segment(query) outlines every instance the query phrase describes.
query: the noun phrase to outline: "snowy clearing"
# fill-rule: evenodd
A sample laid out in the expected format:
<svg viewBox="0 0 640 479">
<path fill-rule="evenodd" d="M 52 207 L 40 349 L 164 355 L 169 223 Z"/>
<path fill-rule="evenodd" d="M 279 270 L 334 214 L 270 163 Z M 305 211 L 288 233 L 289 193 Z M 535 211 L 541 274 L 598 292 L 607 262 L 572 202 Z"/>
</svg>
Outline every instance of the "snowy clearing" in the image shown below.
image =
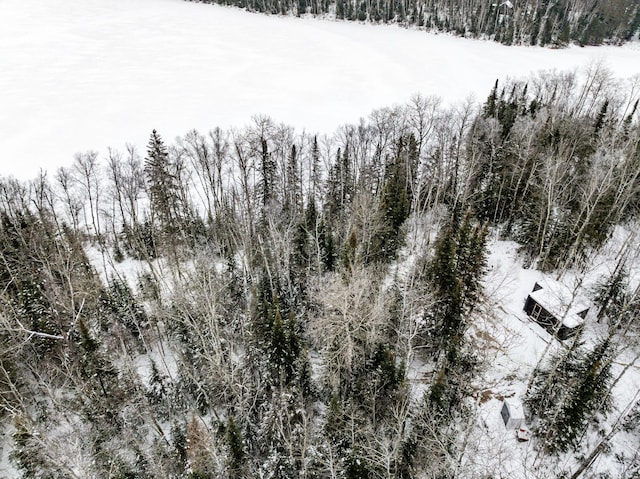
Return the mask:
<svg viewBox="0 0 640 479">
<path fill-rule="evenodd" d="M 493 42 L 470 40 L 400 28 L 251 14 L 240 10 L 177 0 L 115 0 L 108 2 L 85 0 L 81 2 L 3 0 L 0 5 L 0 174 L 30 179 L 42 168 L 50 170 L 70 164 L 76 152 L 94 149 L 105 155 L 108 146 L 123 150 L 128 141 L 143 150 L 154 127 L 168 140 L 193 128 L 206 131 L 216 126 L 240 126 L 248 123 L 252 115 L 265 114 L 301 129 L 329 133 L 342 123 L 355 122 L 375 108 L 407 101 L 413 93 L 441 96 L 447 102 L 459 101 L 470 95 L 483 99 L 497 78 L 525 76 L 534 71 L 550 69 L 583 69 L 591 62 L 604 61 L 617 77 L 626 78 L 640 73 L 640 45 L 636 43 L 621 47 L 571 48 L 558 50 L 530 47 L 507 47 Z"/>
<path fill-rule="evenodd" d="M 523 310 L 524 301 L 536 281 L 551 280 L 553 276 L 535 270 L 523 268 L 517 253 L 518 244 L 510 241 L 495 240 L 489 243 L 488 272 L 484 281 L 489 313 L 487 322 L 474 325 L 477 337 L 483 339 L 490 338 L 494 344 L 487 343 L 483 356 L 488 363 L 482 382 L 483 388 L 475 416 L 475 426 L 470 433 L 471 442 L 480 445 L 472 456 L 477 471 L 491 471 L 501 477 L 525 478 L 530 477 L 550 477 L 560 470 L 575 470 L 579 463 L 579 455 L 561 454 L 556 458 L 553 472 L 536 468 L 541 466 L 534 441 L 520 443 L 516 441 L 515 431 L 506 429 L 500 415 L 503 398 L 523 399 L 534 367 L 542 357 L 567 345 L 552 338 L 544 329 L 529 318 Z M 639 389 L 640 379 L 637 369 L 633 368 L 625 373 L 613 391 L 614 409 L 607 418 L 605 429 L 612 427 Z M 592 305 L 583 339 L 587 345 L 604 335 L 603 327 L 595 321 L 595 305 Z M 586 275 L 578 286 L 572 274 L 568 274 L 561 280 L 565 286 L 575 288 L 586 296 L 599 278 L 594 275 Z M 617 475 L 620 465 L 616 464 L 613 453 L 601 455 L 593 466 L 593 471 L 608 472 L 615 477 L 625 477 Z M 626 232 L 619 227 L 607 247 L 602 250 L 610 252 L 617 250 Z M 591 430 L 583 447 L 583 451 L 591 451 L 601 438 Z M 613 441 L 615 452 L 623 451 L 627 454 L 624 434 L 619 434 Z M 624 355 L 619 355 L 613 367 L 614 378 L 622 372 Z M 599 257 L 593 257 L 593 269 L 605 261 Z"/>
</svg>

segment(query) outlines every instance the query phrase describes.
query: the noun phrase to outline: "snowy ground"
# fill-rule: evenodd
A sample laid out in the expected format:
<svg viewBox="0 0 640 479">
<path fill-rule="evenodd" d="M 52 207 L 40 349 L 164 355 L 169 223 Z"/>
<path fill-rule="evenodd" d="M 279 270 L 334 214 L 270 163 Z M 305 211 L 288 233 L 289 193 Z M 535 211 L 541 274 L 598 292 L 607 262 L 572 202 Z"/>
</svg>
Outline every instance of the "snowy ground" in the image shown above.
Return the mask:
<svg viewBox="0 0 640 479">
<path fill-rule="evenodd" d="M 13 175 L 24 179 L 33 177 L 41 167 L 51 170 L 71 163 L 74 153 L 91 149 L 105 155 L 108 146 L 123 150 L 128 141 L 143 150 L 154 127 L 168 140 L 193 128 L 206 131 L 216 126 L 242 126 L 255 114 L 266 114 L 298 128 L 329 133 L 342 123 L 355 122 L 373 109 L 407 101 L 413 93 L 441 96 L 447 102 L 458 101 L 471 94 L 484 99 L 496 78 L 520 77 L 541 69 L 581 69 L 593 61 L 603 60 L 622 79 L 640 73 L 640 46 L 554 49 L 503 46 L 492 42 L 470 40 L 393 27 L 251 14 L 240 10 L 177 0 L 85 0 L 76 3 L 57 0 L 0 0 L 0 175 Z"/>
<path fill-rule="evenodd" d="M 563 346 L 541 327 L 529 319 L 523 309 L 525 299 L 537 280 L 557 278 L 532 269 L 522 268 L 522 260 L 517 257 L 518 244 L 510 241 L 492 241 L 489 246 L 488 271 L 484 282 L 488 300 L 489 313 L 485 322 L 474 325 L 474 333 L 489 364 L 482 381 L 481 399 L 475 416 L 476 424 L 470 432 L 470 442 L 478 448 L 471 456 L 476 463 L 473 470 L 491 472 L 501 477 L 524 478 L 541 478 L 554 476 L 561 470 L 575 471 L 578 463 L 572 454 L 560 455 L 554 463 L 540 462 L 534 442 L 518 443 L 514 431 L 506 430 L 500 416 L 503 397 L 523 398 L 534 367 L 543 356 L 553 353 Z M 593 257 L 589 273 L 581 276 L 572 270 L 560 279 L 564 285 L 577 290 L 582 297 L 590 297 L 590 291 L 603 274 L 608 274 L 615 265 L 615 254 L 630 235 L 629 231 L 618 226 L 609 243 L 599 255 Z M 640 368 L 629 368 L 613 391 L 614 409 L 608 417 L 605 431 L 609 429 L 640 389 Z M 610 471 L 614 477 L 622 477 L 616 472 L 620 466 L 615 461 L 615 453 L 633 454 L 633 450 L 626 451 L 635 443 L 626 444 L 624 433 L 614 436 L 611 454 L 602 454 L 594 464 L 590 472 Z M 585 328 L 584 338 L 586 346 L 605 335 L 604 326 L 595 321 L 595 306 L 591 305 Z M 613 376 L 617 377 L 635 353 L 626 351 L 617 357 L 612 370 Z M 583 453 L 588 454 L 601 438 L 591 432 L 583 444 Z M 638 262 L 632 262 L 631 277 L 638 277 Z M 576 279 L 579 275 L 584 280 L 576 287 Z"/>
<path fill-rule="evenodd" d="M 542 357 L 547 358 L 569 343 L 556 340 L 543 328 L 531 320 L 523 310 L 525 300 L 536 282 L 558 282 L 576 293 L 573 301 L 590 306 L 582 338 L 587 348 L 606 335 L 606 325 L 596 321 L 597 309 L 589 299 L 597 282 L 610 275 L 624 246 L 628 246 L 628 259 L 631 287 L 635 288 L 640 277 L 640 239 L 637 235 L 638 225 L 617 226 L 606 246 L 597 255 L 592 255 L 584 273 L 570 269 L 562 275 L 543 273 L 532 268 L 523 268 L 523 259 L 518 255 L 519 243 L 499 240 L 497 232 L 490 233 L 486 274 L 483 280 L 486 301 L 476 313 L 470 328 L 470 335 L 475 351 L 483 361 L 483 371 L 473 385 L 474 392 L 472 418 L 465 431 L 467 449 L 462 465 L 465 471 L 473 471 L 476 477 L 494 477 L 520 479 L 545 479 L 558 476 L 559 471 L 576 471 L 581 459 L 570 452 L 555 458 L 539 454 L 534 441 L 520 443 L 516 439 L 516 431 L 505 428 L 500 413 L 504 398 L 523 399 L 534 369 Z M 400 261 L 388 276 L 387 281 L 406 280 L 405 275 L 411 271 L 417 252 L 428 246 L 421 239 L 430 231 L 429 237 L 432 242 L 438 229 L 437 215 L 410 224 L 407 241 L 412 247 L 402 250 Z M 610 472 L 612 477 L 626 477 L 615 455 L 623 454 L 629 459 L 635 452 L 638 439 L 620 431 L 611 441 L 611 452 L 600 455 L 584 477 L 594 477 L 595 472 Z M 603 428 L 607 433 L 640 391 L 640 364 L 627 369 L 613 390 L 614 409 L 608 416 Z M 413 400 L 419 401 L 431 381 L 432 365 L 414 357 L 408 372 Z M 612 374 L 615 379 L 638 354 L 637 347 L 619 352 L 612 367 Z M 603 437 L 591 429 L 577 454 L 589 454 Z M 570 310 L 572 305 L 567 303 L 563 309 Z"/>
</svg>

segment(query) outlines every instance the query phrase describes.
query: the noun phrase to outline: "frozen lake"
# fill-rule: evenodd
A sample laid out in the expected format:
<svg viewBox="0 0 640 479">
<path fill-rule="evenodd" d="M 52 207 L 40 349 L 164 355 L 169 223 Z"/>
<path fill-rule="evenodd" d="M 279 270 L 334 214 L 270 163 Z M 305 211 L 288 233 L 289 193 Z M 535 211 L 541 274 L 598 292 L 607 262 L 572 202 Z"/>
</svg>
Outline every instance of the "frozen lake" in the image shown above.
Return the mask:
<svg viewBox="0 0 640 479">
<path fill-rule="evenodd" d="M 267 114 L 300 130 L 329 133 L 341 124 L 356 121 L 375 108 L 405 102 L 415 93 L 440 96 L 449 103 L 472 95 L 484 100 L 496 78 L 521 77 L 541 69 L 582 69 L 592 61 L 603 61 L 621 79 L 640 73 L 640 45 L 554 50 L 531 47 L 507 47 L 491 42 L 468 40 L 393 27 L 250 14 L 237 9 L 173 0 L 0 0 L 0 174 L 29 179 L 41 168 L 51 170 L 71 163 L 75 152 L 92 149 L 104 154 L 108 145 L 122 150 L 128 141 L 144 151 L 151 129 L 156 128 L 167 142 L 193 128 L 206 131 L 216 126 L 243 126 L 256 114 Z"/>
</svg>

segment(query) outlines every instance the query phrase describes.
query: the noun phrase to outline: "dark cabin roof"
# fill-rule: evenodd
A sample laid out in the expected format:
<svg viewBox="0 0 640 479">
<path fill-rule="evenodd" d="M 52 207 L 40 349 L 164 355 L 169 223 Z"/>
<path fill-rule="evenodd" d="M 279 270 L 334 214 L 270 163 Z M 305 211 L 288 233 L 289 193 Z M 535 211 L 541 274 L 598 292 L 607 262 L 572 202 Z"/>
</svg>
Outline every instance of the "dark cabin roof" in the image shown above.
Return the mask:
<svg viewBox="0 0 640 479">
<path fill-rule="evenodd" d="M 567 287 L 561 283 L 548 279 L 536 281 L 534 290 L 528 295 L 538 304 L 551 314 L 567 328 L 574 328 L 584 323 L 584 319 L 589 308 L 586 302 Z"/>
</svg>

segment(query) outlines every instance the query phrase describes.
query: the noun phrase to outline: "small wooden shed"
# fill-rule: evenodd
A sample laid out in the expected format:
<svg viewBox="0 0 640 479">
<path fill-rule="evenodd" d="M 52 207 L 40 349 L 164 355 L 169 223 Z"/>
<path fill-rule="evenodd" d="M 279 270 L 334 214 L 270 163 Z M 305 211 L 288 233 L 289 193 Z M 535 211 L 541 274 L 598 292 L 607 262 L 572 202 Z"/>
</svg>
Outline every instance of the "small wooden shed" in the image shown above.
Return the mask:
<svg viewBox="0 0 640 479">
<path fill-rule="evenodd" d="M 509 429 L 518 429 L 523 426 L 524 426 L 525 422 L 524 409 L 521 402 L 515 399 L 504 399 L 503 405 L 501 411 L 501 415 L 506 428 Z"/>
<path fill-rule="evenodd" d="M 536 282 L 532 292 L 528 295 L 523 308 L 530 318 L 534 320 L 562 341 L 575 335 L 583 324 L 589 309 L 585 304 L 563 285 L 549 280 Z"/>
</svg>

